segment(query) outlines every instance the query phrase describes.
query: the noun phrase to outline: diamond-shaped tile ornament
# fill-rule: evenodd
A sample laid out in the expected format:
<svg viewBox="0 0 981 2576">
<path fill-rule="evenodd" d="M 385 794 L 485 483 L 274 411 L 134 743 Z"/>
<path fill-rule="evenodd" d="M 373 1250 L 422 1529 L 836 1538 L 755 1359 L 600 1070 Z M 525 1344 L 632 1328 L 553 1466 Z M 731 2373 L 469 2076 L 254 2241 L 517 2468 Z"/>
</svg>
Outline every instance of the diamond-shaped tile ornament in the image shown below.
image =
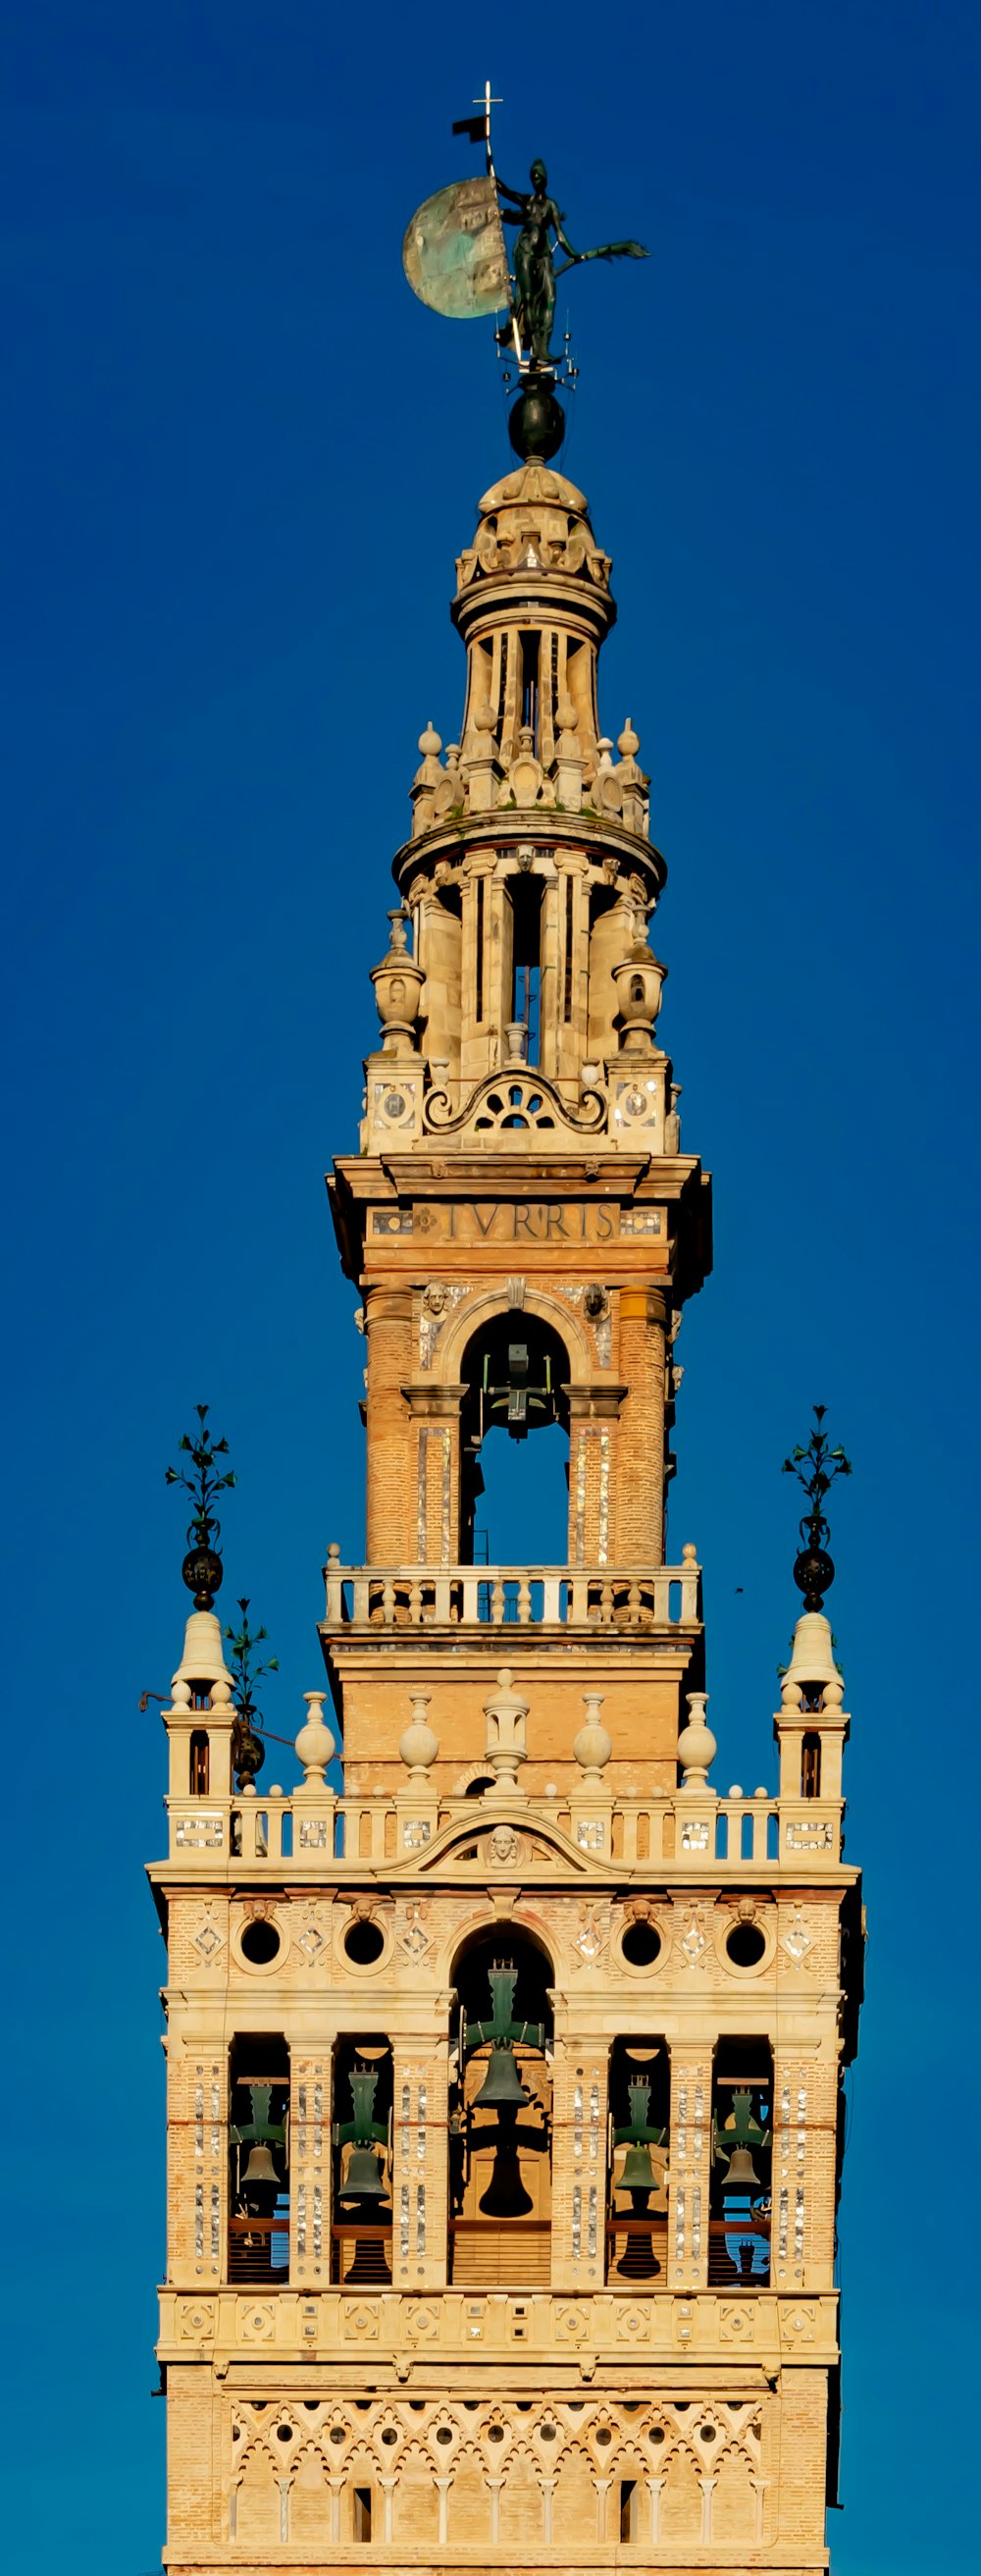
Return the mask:
<svg viewBox="0 0 981 2576">
<path fill-rule="evenodd" d="M 800 1964 L 813 1944 L 798 1906 L 795 1911 L 791 1924 L 784 1937 L 782 1946 L 796 1965 Z"/>
<path fill-rule="evenodd" d="M 689 1965 L 696 1965 L 707 1948 L 707 1939 L 703 1929 L 700 1911 L 692 1908 L 686 1920 L 686 1927 L 680 1943 L 681 1950 Z"/>
<path fill-rule="evenodd" d="M 192 1944 L 206 1962 L 210 1962 L 223 1945 L 223 1938 L 209 1916 L 193 1936 Z"/>
</svg>

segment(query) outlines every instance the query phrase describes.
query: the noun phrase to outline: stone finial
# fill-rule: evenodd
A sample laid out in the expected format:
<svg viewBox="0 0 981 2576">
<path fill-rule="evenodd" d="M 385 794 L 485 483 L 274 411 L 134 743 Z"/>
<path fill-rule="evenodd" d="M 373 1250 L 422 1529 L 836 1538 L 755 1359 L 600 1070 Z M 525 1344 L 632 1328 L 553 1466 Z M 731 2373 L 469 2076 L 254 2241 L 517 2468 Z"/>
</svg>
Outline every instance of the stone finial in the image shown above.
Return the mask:
<svg viewBox="0 0 981 2576">
<path fill-rule="evenodd" d="M 414 1049 L 418 1046 L 417 1022 L 424 972 L 408 952 L 405 914 L 400 906 L 388 915 L 392 932 L 386 957 L 371 972 L 377 1010 L 382 1027 L 382 1052 L 397 1053 L 406 1045 Z"/>
<path fill-rule="evenodd" d="M 589 1691 L 582 1695 L 587 1714 L 573 1741 L 573 1755 L 582 1772 L 586 1783 L 598 1786 L 603 1771 L 612 1753 L 612 1740 L 606 1728 L 600 1721 L 599 1712 L 603 1704 L 603 1694 Z"/>
<path fill-rule="evenodd" d="M 663 984 L 668 970 L 653 954 L 648 946 L 642 909 L 635 911 L 633 939 L 626 955 L 612 970 L 617 997 L 617 1013 L 620 1024 L 619 1045 L 623 1053 L 650 1055 L 653 1051 L 653 1028 L 660 1010 Z"/>
<path fill-rule="evenodd" d="M 425 1715 L 432 1695 L 423 1689 L 411 1693 L 412 1717 L 399 1742 L 400 1757 L 408 1770 L 410 1780 L 422 1785 L 428 1784 L 428 1773 L 439 1752 L 439 1740 Z"/>
<path fill-rule="evenodd" d="M 502 1668 L 498 1675 L 498 1691 L 483 1705 L 486 1721 L 486 1759 L 494 1775 L 496 1788 L 512 1794 L 517 1794 L 517 1774 L 519 1766 L 527 1757 L 525 1726 L 529 1704 L 514 1688 L 511 1668 Z"/>
<path fill-rule="evenodd" d="M 442 743 L 430 720 L 419 737 L 418 747 L 424 757 L 414 775 L 410 795 L 413 808 L 413 836 L 417 837 L 428 828 L 432 819 L 434 794 L 443 782 L 444 773 L 438 756 L 442 748 Z"/>
<path fill-rule="evenodd" d="M 823 1707 L 834 1709 L 842 1707 L 844 1695 L 843 1678 L 835 1663 L 829 1619 L 821 1612 L 805 1611 L 797 1621 L 794 1632 L 791 1662 L 782 1678 L 781 1699 L 784 1708 L 801 1708 L 805 1695 L 821 1690 Z"/>
<path fill-rule="evenodd" d="M 634 760 L 639 747 L 639 737 L 633 727 L 629 715 L 625 722 L 624 728 L 617 740 L 617 747 L 624 760 Z"/>
<path fill-rule="evenodd" d="M 324 1788 L 326 1768 L 338 1749 L 332 1732 L 323 1720 L 324 1691 L 313 1691 L 303 1695 L 310 1714 L 295 1738 L 295 1749 L 304 1771 L 303 1789 L 313 1792 Z"/>
<path fill-rule="evenodd" d="M 677 1756 L 683 1767 L 682 1789 L 697 1792 L 708 1789 L 707 1775 L 717 1751 L 716 1740 L 706 1721 L 705 1713 L 708 1694 L 691 1692 L 688 1696 L 689 1718 L 678 1739 Z"/>
</svg>

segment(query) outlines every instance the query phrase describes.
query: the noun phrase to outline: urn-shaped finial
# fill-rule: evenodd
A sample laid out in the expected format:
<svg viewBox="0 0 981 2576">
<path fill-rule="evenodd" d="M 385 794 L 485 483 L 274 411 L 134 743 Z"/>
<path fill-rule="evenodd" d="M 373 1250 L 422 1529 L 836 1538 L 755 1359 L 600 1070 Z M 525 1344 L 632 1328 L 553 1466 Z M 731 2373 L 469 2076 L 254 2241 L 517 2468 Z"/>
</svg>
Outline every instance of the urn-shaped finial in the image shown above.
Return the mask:
<svg viewBox="0 0 981 2576">
<path fill-rule="evenodd" d="M 597 1785 L 612 1753 L 612 1740 L 599 1715 L 603 1702 L 603 1694 L 596 1692 L 582 1694 L 587 1714 L 573 1741 L 573 1755 L 583 1773 L 585 1781 Z"/>
<path fill-rule="evenodd" d="M 432 1695 L 423 1689 L 411 1693 L 412 1717 L 400 1739 L 399 1746 L 400 1756 L 408 1771 L 410 1779 L 423 1785 L 427 1782 L 429 1769 L 439 1754 L 439 1740 L 425 1715 Z"/>
<path fill-rule="evenodd" d="M 310 1714 L 295 1738 L 295 1748 L 305 1774 L 303 1787 L 311 1791 L 324 1787 L 326 1769 L 337 1750 L 336 1740 L 323 1718 L 324 1691 L 313 1691 L 303 1695 Z"/>
<path fill-rule="evenodd" d="M 716 1740 L 706 1721 L 705 1713 L 708 1694 L 691 1692 L 688 1696 L 689 1718 L 678 1739 L 677 1756 L 683 1767 L 683 1789 L 699 1791 L 708 1787 L 707 1775 L 717 1751 Z"/>
<path fill-rule="evenodd" d="M 405 913 L 400 907 L 389 914 L 391 937 L 387 954 L 371 974 L 382 1032 L 382 1052 L 398 1052 L 407 1045 L 414 1048 L 418 1041 L 415 1027 L 425 973 L 408 952 Z"/>
<path fill-rule="evenodd" d="M 516 1792 L 518 1767 L 527 1757 L 525 1726 L 529 1704 L 514 1687 L 511 1668 L 502 1668 L 498 1675 L 498 1689 L 485 1705 L 486 1733 L 486 1758 L 499 1789 Z"/>
<path fill-rule="evenodd" d="M 653 954 L 648 945 L 644 930 L 643 913 L 638 913 L 635 934 L 627 955 L 613 971 L 620 1028 L 620 1047 L 622 1053 L 650 1055 L 653 1050 L 653 1030 L 660 1008 L 663 983 L 668 970 Z"/>
</svg>

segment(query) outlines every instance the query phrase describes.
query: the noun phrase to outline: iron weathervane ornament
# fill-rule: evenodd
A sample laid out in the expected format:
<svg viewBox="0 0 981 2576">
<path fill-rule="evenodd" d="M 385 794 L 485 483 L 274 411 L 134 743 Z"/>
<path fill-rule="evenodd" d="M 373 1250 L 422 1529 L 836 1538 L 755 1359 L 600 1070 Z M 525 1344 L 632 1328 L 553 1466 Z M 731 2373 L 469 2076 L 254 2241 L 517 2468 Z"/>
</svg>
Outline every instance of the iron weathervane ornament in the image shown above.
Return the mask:
<svg viewBox="0 0 981 2576">
<path fill-rule="evenodd" d="M 423 203 L 411 220 L 403 241 L 403 263 L 408 282 L 422 302 L 449 319 L 506 316 L 497 341 L 512 354 L 522 386 L 509 418 L 510 441 L 522 459 L 547 459 L 557 452 L 565 432 L 565 415 L 554 388 L 576 377 L 568 353 L 558 358 L 551 347 L 558 275 L 592 260 L 648 256 L 641 244 L 628 239 L 577 252 L 564 232 L 565 216 L 549 192 L 546 165 L 538 158 L 530 165 L 530 190 L 517 191 L 496 176 L 491 145 L 491 108 L 498 104 L 487 81 L 479 115 L 455 122 L 453 132 L 485 147 L 485 176 L 453 183 Z M 511 276 L 503 225 L 518 227 Z M 557 269 L 552 245 L 566 255 Z"/>
<path fill-rule="evenodd" d="M 852 1466 L 841 1446 L 832 1449 L 822 1427 L 827 1407 L 814 1405 L 814 1424 L 807 1447 L 797 1446 L 783 1462 L 782 1472 L 795 1475 L 809 1501 L 809 1510 L 802 1516 L 799 1526 L 803 1545 L 794 1562 L 793 1575 L 808 1611 L 820 1611 L 835 1574 L 835 1566 L 826 1546 L 830 1532 L 823 1504 L 835 1478 L 853 1474 Z"/>
<path fill-rule="evenodd" d="M 179 1451 L 188 1454 L 194 1473 L 168 1466 L 165 1471 L 166 1484 L 180 1484 L 191 1497 L 194 1509 L 187 1533 L 189 1546 L 182 1565 L 182 1578 L 194 1595 L 195 1609 L 208 1611 L 223 1579 L 223 1564 L 217 1549 L 221 1527 L 214 1510 L 216 1495 L 236 1485 L 235 1471 L 221 1468 L 217 1462 L 228 1455 L 227 1439 L 214 1440 L 207 1427 L 208 1405 L 197 1405 L 198 1427 L 196 1435 L 183 1434 L 178 1443 Z"/>
<path fill-rule="evenodd" d="M 233 1694 L 237 1714 L 233 1730 L 232 1759 L 239 1788 L 255 1779 L 265 1760 L 265 1747 L 255 1731 L 254 1721 L 258 1715 L 254 1694 L 262 1677 L 280 1670 L 275 1656 L 264 1662 L 254 1662 L 255 1651 L 268 1637 L 264 1625 L 252 1633 L 248 1621 L 249 1596 L 244 1596 L 237 1601 L 243 1624 L 238 1631 L 227 1625 L 222 1633 L 232 1648 Z"/>
</svg>

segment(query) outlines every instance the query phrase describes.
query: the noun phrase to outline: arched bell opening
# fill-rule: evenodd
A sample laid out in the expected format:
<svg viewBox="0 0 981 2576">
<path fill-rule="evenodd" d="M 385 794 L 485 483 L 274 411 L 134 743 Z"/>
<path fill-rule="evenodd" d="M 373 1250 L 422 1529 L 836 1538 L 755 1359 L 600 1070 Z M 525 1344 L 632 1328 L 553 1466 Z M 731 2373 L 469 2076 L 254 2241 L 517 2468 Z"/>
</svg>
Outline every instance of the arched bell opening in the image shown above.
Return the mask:
<svg viewBox="0 0 981 2576">
<path fill-rule="evenodd" d="M 391 2284 L 393 2071 L 391 2044 L 383 2033 L 363 2038 L 341 2038 L 335 2047 L 333 2077 L 333 2222 L 331 2228 L 331 2275 L 335 2283 L 350 2289 Z"/>
<path fill-rule="evenodd" d="M 207 1796 L 209 1792 L 210 1766 L 210 1741 L 206 1730 L 197 1728 L 192 1731 L 189 1747 L 189 1792 L 191 1796 Z"/>
<path fill-rule="evenodd" d="M 283 2035 L 249 2034 L 234 2038 L 230 2050 L 228 2280 L 265 2281 L 287 2278 L 289 2265 L 289 2047 Z"/>
<path fill-rule="evenodd" d="M 819 1798 L 821 1793 L 821 1738 L 817 1731 L 808 1731 L 803 1735 L 801 1753 L 801 1795 L 805 1798 Z"/>
<path fill-rule="evenodd" d="M 552 2085 L 550 2064 L 552 2023 L 548 1994 L 554 1972 L 550 1959 L 528 1935 L 509 1926 L 480 1933 L 464 1951 L 456 1967 L 457 2017 L 451 2038 L 449 2278 L 457 2286 L 543 2286 L 550 2278 Z"/>
<path fill-rule="evenodd" d="M 492 1317 L 470 1338 L 461 1360 L 460 1377 L 465 1389 L 460 1416 L 460 1562 L 498 1565 L 559 1564 L 568 1560 L 569 1420 L 570 1356 L 559 1334 L 539 1317 L 521 1308 L 512 1308 Z"/>
<path fill-rule="evenodd" d="M 708 2283 L 713 2287 L 757 2290 L 769 2282 L 771 2265 L 771 2173 L 773 2098 L 773 2064 L 770 2043 L 763 2037 L 727 2038 L 718 2044 L 713 2075 L 712 2152 Z"/>
<path fill-rule="evenodd" d="M 610 2153 L 607 2228 L 607 2278 L 610 2285 L 628 2288 L 635 2283 L 664 2287 L 667 2277 L 668 2196 L 667 2189 L 670 2109 L 670 2057 L 664 2037 L 619 2037 L 611 2048 L 609 2074 Z"/>
<path fill-rule="evenodd" d="M 539 1066 L 541 1050 L 541 962 L 544 883 L 542 877 L 520 872 L 508 882 L 511 965 L 509 1022 L 512 1033 L 512 1053 L 519 1051 L 527 1064 Z M 524 1124 L 524 1120 L 517 1115 L 512 1120 L 504 1119 L 503 1126 Z"/>
</svg>

